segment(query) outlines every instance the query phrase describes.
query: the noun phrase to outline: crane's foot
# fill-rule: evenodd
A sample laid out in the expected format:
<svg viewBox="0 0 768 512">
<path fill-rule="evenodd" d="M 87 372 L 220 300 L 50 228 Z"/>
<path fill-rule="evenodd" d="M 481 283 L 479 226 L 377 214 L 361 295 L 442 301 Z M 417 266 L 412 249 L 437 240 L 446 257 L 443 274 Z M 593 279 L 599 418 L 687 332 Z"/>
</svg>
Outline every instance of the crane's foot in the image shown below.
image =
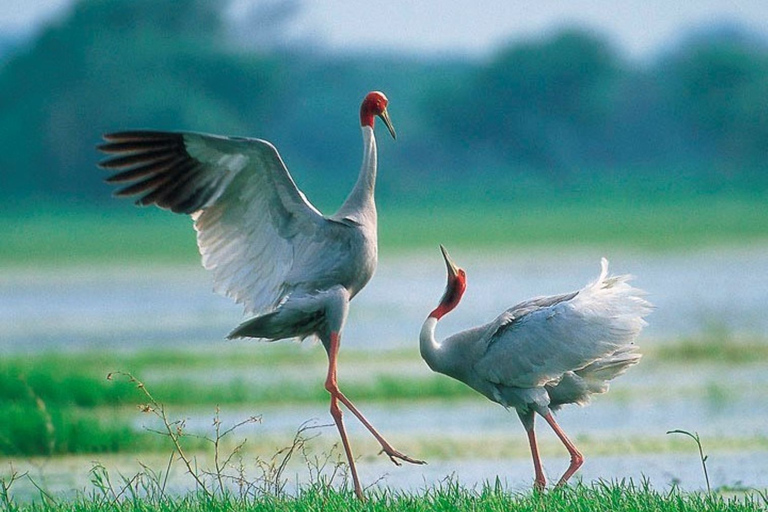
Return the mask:
<svg viewBox="0 0 768 512">
<path fill-rule="evenodd" d="M 422 465 L 426 464 L 426 461 L 415 459 L 404 454 L 390 447 L 383 447 L 379 453 L 385 453 L 396 466 L 400 466 L 402 465 L 400 461 L 408 462 L 409 463 L 418 465 Z"/>
<path fill-rule="evenodd" d="M 545 490 L 546 486 L 546 479 L 542 474 L 541 476 L 537 476 L 534 482 L 533 489 L 538 492 L 542 492 Z"/>
<path fill-rule="evenodd" d="M 548 412 L 544 417 L 560 440 L 563 443 L 570 455 L 570 465 L 558 482 L 555 487 L 558 488 L 564 486 L 569 479 L 582 465 L 584 461 L 583 456 L 575 446 L 568 438 L 556 422 L 551 412 Z"/>
<path fill-rule="evenodd" d="M 555 487 L 559 488 L 565 485 L 572 475 L 583 465 L 584 459 L 582 455 L 578 451 L 572 455 L 570 464 L 568 468 L 558 482 Z"/>
</svg>

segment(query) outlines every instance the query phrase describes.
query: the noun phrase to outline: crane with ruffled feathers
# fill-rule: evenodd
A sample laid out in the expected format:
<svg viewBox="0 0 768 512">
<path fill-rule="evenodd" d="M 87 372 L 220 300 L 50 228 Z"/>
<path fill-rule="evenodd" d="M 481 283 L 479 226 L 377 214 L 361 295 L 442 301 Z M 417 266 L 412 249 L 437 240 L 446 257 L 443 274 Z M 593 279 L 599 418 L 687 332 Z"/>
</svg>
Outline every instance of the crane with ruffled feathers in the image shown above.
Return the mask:
<svg viewBox="0 0 768 512">
<path fill-rule="evenodd" d="M 318 337 L 328 353 L 328 367 L 324 386 L 331 396 L 330 410 L 341 438 L 358 498 L 363 496 L 339 402 L 355 415 L 380 443 L 383 452 L 394 462 L 424 463 L 394 449 L 340 390 L 337 381 L 337 356 L 350 302 L 369 281 L 377 265 L 377 215 L 374 197 L 377 168 L 377 149 L 374 131 L 375 117 L 379 117 L 395 139 L 384 94 L 375 91 L 366 95 L 359 110 L 363 141 L 363 160 L 356 184 L 338 211 L 329 217 L 320 213 L 297 187 L 275 147 L 266 140 L 185 132 L 130 131 L 108 134 L 99 149 L 112 156 L 99 164 L 114 173 L 106 181 L 123 185 L 116 196 L 139 196 L 136 202 L 192 216 L 204 267 L 212 272 L 215 290 L 242 304 L 249 318 L 231 332 L 228 338 L 256 338 L 271 341 L 280 339 Z"/>
<path fill-rule="evenodd" d="M 436 341 L 435 332 L 438 321 L 458 306 L 466 289 L 466 272 L 454 263 L 445 248 L 440 246 L 447 269 L 447 286 L 439 304 L 428 316 L 423 324 L 420 336 L 420 354 L 431 369 L 463 382 L 489 399 L 507 408 L 515 409 L 527 433 L 535 471 L 535 487 L 542 490 L 546 484 L 534 430 L 535 414 L 544 418 L 571 455 L 570 464 L 556 485 L 564 485 L 583 463 L 583 456 L 554 419 L 553 412 L 567 404 L 587 404 L 591 395 L 606 392 L 610 381 L 640 360 L 634 341 L 645 324 L 643 318 L 653 308 L 643 297 L 643 292 L 628 284 L 629 276 L 608 276 L 608 261 L 603 258 L 601 273 L 597 280 L 577 291 L 560 295 L 539 297 L 522 302 L 505 311 L 491 322 L 455 334 L 441 341 Z"/>
</svg>

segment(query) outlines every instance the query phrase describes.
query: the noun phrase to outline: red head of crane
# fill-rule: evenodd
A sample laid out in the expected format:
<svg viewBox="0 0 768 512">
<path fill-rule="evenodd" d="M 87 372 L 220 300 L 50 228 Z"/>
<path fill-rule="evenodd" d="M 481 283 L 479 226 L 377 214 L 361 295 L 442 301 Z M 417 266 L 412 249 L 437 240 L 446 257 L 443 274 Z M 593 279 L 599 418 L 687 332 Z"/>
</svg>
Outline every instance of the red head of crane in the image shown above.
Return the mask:
<svg viewBox="0 0 768 512">
<path fill-rule="evenodd" d="M 356 184 L 336 214 L 324 217 L 299 191 L 275 147 L 265 140 L 184 132 L 132 131 L 108 134 L 99 149 L 112 156 L 99 165 L 107 170 L 118 171 L 106 180 L 115 184 L 131 183 L 116 192 L 117 196 L 138 196 L 137 205 L 153 205 L 192 216 L 203 265 L 213 273 L 215 290 L 243 304 L 249 318 L 230 333 L 229 338 L 249 337 L 269 340 L 315 336 L 320 339 L 328 354 L 329 363 L 325 386 L 331 397 L 331 413 L 338 429 L 350 468 L 357 496 L 364 498 L 338 403 L 344 404 L 375 437 L 393 462 L 423 463 L 395 450 L 372 426 L 338 387 L 336 374 L 338 350 L 350 300 L 367 284 L 377 266 L 377 219 L 374 195 L 377 165 L 374 119 L 380 117 L 394 138 L 395 132 L 387 111 L 387 98 L 380 92 L 371 92 L 363 98 L 360 113 L 363 142 L 363 160 Z"/>
</svg>

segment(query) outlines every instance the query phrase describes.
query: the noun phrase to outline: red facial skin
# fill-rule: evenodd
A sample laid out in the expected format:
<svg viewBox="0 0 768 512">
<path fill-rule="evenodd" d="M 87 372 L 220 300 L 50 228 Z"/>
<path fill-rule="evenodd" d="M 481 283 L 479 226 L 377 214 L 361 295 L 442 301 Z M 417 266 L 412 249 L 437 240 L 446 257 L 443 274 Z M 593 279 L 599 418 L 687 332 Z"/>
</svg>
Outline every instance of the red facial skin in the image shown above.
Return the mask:
<svg viewBox="0 0 768 512">
<path fill-rule="evenodd" d="M 374 91 L 367 94 L 362 103 L 360 111 L 361 126 L 368 126 L 373 128 L 375 119 L 376 116 L 380 116 L 386 109 L 388 102 L 386 97 L 382 92 Z"/>
<path fill-rule="evenodd" d="M 445 292 L 438 306 L 429 316 L 439 320 L 443 316 L 454 309 L 459 303 L 466 289 L 466 274 L 464 270 L 459 268 L 455 274 L 449 270 L 447 286 Z"/>
</svg>

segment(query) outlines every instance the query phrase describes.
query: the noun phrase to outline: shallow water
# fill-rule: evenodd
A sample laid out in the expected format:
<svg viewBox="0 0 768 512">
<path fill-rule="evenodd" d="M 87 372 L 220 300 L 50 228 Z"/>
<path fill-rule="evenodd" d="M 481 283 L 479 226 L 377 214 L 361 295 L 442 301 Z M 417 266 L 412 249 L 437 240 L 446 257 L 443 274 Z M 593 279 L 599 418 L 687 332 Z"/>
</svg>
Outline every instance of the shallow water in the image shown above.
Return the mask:
<svg viewBox="0 0 768 512">
<path fill-rule="evenodd" d="M 713 486 L 734 485 L 762 488 L 768 487 L 768 399 L 768 360 L 738 366 L 711 362 L 689 365 L 647 361 L 642 362 L 612 384 L 613 393 L 598 397 L 589 408 L 569 407 L 558 413 L 559 423 L 578 444 L 617 443 L 617 448 L 601 447 L 598 453 L 585 452 L 587 462 L 578 475 L 585 480 L 647 477 L 657 489 L 678 482 L 684 489 L 703 489 L 704 483 L 695 443 L 669 453 L 666 430 L 681 429 L 698 432 L 703 439 Z M 176 347 L 226 344 L 225 335 L 242 320 L 239 307 L 211 292 L 210 276 L 200 267 L 83 267 L 62 269 L 14 269 L 0 274 L 0 354 L 53 350 Z M 760 246 L 665 254 L 609 253 L 612 273 L 634 273 L 635 285 L 647 291 L 656 308 L 638 342 L 641 348 L 683 336 L 700 335 L 709 329 L 768 338 L 768 247 Z M 433 458 L 428 466 L 395 468 L 382 457 L 364 456 L 359 465 L 361 479 L 416 491 L 454 474 L 465 485 L 499 477 L 513 489 L 527 489 L 533 478 L 525 437 L 516 415 L 478 396 L 476 400 L 440 403 L 359 404 L 372 421 L 396 446 L 399 439 L 418 447 L 423 440 L 486 440 L 514 448 L 515 454 L 503 457 L 473 456 L 464 452 Z M 469 287 L 461 306 L 438 327 L 438 336 L 487 321 L 506 308 L 527 297 L 575 290 L 598 276 L 600 253 L 594 251 L 517 253 L 482 253 L 454 250 L 451 256 L 468 271 Z M 411 256 L 383 256 L 375 278 L 352 304 L 343 344 L 347 349 L 372 350 L 414 347 L 424 316 L 434 307 L 444 288 L 445 271 L 438 249 Z M 325 404 L 272 408 L 254 411 L 224 410 L 223 419 L 231 422 L 259 413 L 265 420 L 242 433 L 291 436 L 303 422 L 316 417 L 321 424 L 331 421 Z M 549 476 L 554 480 L 567 466 L 567 456 L 540 421 L 541 438 L 556 448 L 543 459 Z M 66 488 L 82 488 L 84 480 L 67 480 L 77 473 L 49 460 L 45 468 Z M 212 423 L 210 411 L 188 411 L 187 427 L 192 431 L 205 433 Z M 355 444 L 368 436 L 351 417 L 347 423 Z M 322 429 L 322 436 L 335 443 L 335 430 L 331 427 Z M 625 453 L 625 446 L 644 446 Z M 354 388 L 345 391 L 354 400 Z M 307 476 L 299 470 L 297 480 Z"/>
<path fill-rule="evenodd" d="M 176 346 L 222 344 L 227 333 L 242 320 L 240 307 L 211 292 L 211 277 L 201 267 L 82 267 L 62 269 L 14 269 L 0 273 L 0 352 L 52 349 L 59 350 L 87 348 Z M 634 285 L 647 291 L 649 300 L 656 306 L 639 344 L 686 335 L 697 335 L 712 329 L 768 336 L 768 246 L 714 249 L 687 253 L 611 253 L 611 272 L 635 274 Z M 438 333 L 447 333 L 489 321 L 506 308 L 528 297 L 574 291 L 599 275 L 599 251 L 512 253 L 482 253 L 457 250 L 451 256 L 468 271 L 469 288 L 459 308 L 440 323 Z M 376 276 L 353 302 L 342 343 L 346 346 L 367 350 L 397 348 L 415 344 L 423 318 L 436 305 L 445 285 L 445 270 L 438 249 L 405 256 L 382 256 Z"/>
</svg>

